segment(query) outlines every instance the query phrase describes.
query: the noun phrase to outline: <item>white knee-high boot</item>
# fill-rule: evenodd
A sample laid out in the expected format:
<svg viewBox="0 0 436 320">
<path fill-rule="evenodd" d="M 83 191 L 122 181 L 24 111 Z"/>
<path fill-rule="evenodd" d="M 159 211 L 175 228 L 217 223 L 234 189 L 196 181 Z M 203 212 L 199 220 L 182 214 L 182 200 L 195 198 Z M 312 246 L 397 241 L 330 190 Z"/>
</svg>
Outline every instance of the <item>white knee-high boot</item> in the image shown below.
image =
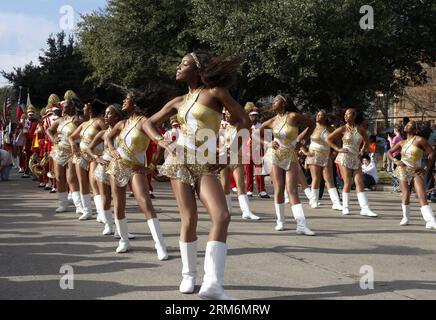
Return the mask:
<svg viewBox="0 0 436 320">
<path fill-rule="evenodd" d="M 118 232 L 117 228 L 116 229 L 115 227 L 114 238 L 118 240 L 118 239 L 122 239 L 121 238 Z M 130 240 L 135 239 L 135 235 L 130 233 L 128 233 L 128 239 Z M 128 223 L 128 220 L 126 216 L 125 221 L 126 219 L 126 223 Z"/>
<path fill-rule="evenodd" d="M 377 217 L 378 215 L 372 211 L 369 207 L 369 205 L 367 195 L 365 192 L 360 192 L 362 193 L 357 193 L 358 201 L 361 209 L 361 213 L 359 213 L 363 216 L 373 217 Z"/>
<path fill-rule="evenodd" d="M 276 231 L 283 231 L 284 229 L 285 218 L 284 217 L 284 211 L 285 205 L 284 203 L 280 204 L 275 203 L 275 207 L 277 219 L 277 224 L 275 228 Z"/>
<path fill-rule="evenodd" d="M 127 252 L 130 248 L 130 243 L 128 235 L 127 219 L 123 219 L 121 220 L 115 219 L 115 223 L 118 233 L 119 234 L 121 239 L 120 239 L 118 248 L 116 250 L 117 253 L 123 253 Z"/>
<path fill-rule="evenodd" d="M 401 226 L 405 226 L 409 224 L 410 214 L 410 204 L 408 205 L 402 204 L 403 219 L 401 220 L 400 225 Z"/>
<path fill-rule="evenodd" d="M 155 243 L 155 248 L 157 251 L 158 259 L 162 261 L 163 260 L 167 260 L 168 256 L 164 240 L 160 226 L 160 224 L 159 219 L 155 218 L 147 221 L 147 223 L 151 232 L 153 239 Z"/>
<path fill-rule="evenodd" d="M 225 243 L 215 241 L 211 241 L 207 243 L 205 255 L 204 266 L 204 270 L 205 274 L 203 279 L 203 283 L 200 290 L 199 295 L 202 299 L 223 300 L 233 300 L 233 298 L 227 295 L 224 291 L 222 284 L 224 276 L 225 262 L 227 254 L 227 244 Z"/>
<path fill-rule="evenodd" d="M 436 223 L 434 215 L 432 209 L 430 205 L 426 205 L 426 206 L 421 207 L 421 212 L 423 217 L 426 222 L 426 229 L 432 229 L 436 230 Z"/>
<path fill-rule="evenodd" d="M 57 194 L 59 206 L 56 210 L 55 212 L 57 213 L 61 213 L 69 211 L 68 210 L 68 203 L 69 205 L 68 198 L 68 194 L 65 192 L 61 193 L 59 193 Z"/>
<path fill-rule="evenodd" d="M 309 203 L 312 209 L 318 208 L 319 206 L 319 189 L 312 189 L 312 196 Z"/>
<path fill-rule="evenodd" d="M 68 198 L 69 204 L 74 205 L 75 205 L 73 198 L 73 193 L 71 192 L 68 193 Z M 79 199 L 80 197 L 80 192 L 79 194 Z"/>
<path fill-rule="evenodd" d="M 91 219 L 92 217 L 92 199 L 90 194 L 86 194 L 88 195 L 81 195 L 81 200 L 83 211 L 83 215 L 78 219 L 82 221 Z"/>
<path fill-rule="evenodd" d="M 179 287 L 179 291 L 182 293 L 189 294 L 194 293 L 197 274 L 196 266 L 197 262 L 197 241 L 195 241 L 190 243 L 186 243 L 179 240 L 179 245 L 181 254 L 182 266 L 183 264 L 182 273 L 182 281 Z"/>
<path fill-rule="evenodd" d="M 228 209 L 230 216 L 232 213 L 232 198 L 230 193 L 229 195 L 225 195 L 226 199 L 226 201 Z"/>
<path fill-rule="evenodd" d="M 104 223 L 104 211 L 103 207 L 102 196 L 100 195 L 95 195 L 93 198 L 94 201 L 97 214 L 97 216 L 96 221 L 100 223 Z"/>
<path fill-rule="evenodd" d="M 342 214 L 344 215 L 348 215 L 350 214 L 349 207 L 349 197 L 350 193 L 343 192 L 342 195 L 342 207 L 343 205 Z"/>
<path fill-rule="evenodd" d="M 71 193 L 72 200 L 76 209 L 76 213 L 80 215 L 82 215 L 85 213 L 83 207 L 80 192 L 78 191 Z"/>
<path fill-rule="evenodd" d="M 284 195 L 284 199 L 285 199 L 284 203 L 286 204 L 290 203 L 289 197 L 287 192 L 285 190 Z"/>
<path fill-rule="evenodd" d="M 308 188 L 304 189 L 304 192 L 309 201 L 310 202 L 312 198 L 312 191 L 310 187 L 306 187 Z"/>
<path fill-rule="evenodd" d="M 243 220 L 244 219 L 259 220 L 260 218 L 252 213 L 252 212 L 249 205 L 249 200 L 247 195 L 241 195 L 239 196 L 238 197 L 239 203 L 242 213 Z"/>
<path fill-rule="evenodd" d="M 341 204 L 338 192 L 336 188 L 333 188 L 328 190 L 329 195 L 331 199 L 333 206 L 332 204 L 332 209 L 335 210 L 341 211 L 343 210 L 343 206 Z"/>
<path fill-rule="evenodd" d="M 294 218 L 297 222 L 297 228 L 296 233 L 299 234 L 303 234 L 309 236 L 313 236 L 316 234 L 308 228 L 306 221 L 302 204 L 301 203 L 296 205 L 292 206 L 292 210 Z"/>
<path fill-rule="evenodd" d="M 103 223 L 105 224 L 104 229 L 102 233 L 104 235 L 111 235 L 114 233 L 113 226 L 114 222 L 113 220 L 112 211 L 110 210 L 103 210 Z"/>
</svg>

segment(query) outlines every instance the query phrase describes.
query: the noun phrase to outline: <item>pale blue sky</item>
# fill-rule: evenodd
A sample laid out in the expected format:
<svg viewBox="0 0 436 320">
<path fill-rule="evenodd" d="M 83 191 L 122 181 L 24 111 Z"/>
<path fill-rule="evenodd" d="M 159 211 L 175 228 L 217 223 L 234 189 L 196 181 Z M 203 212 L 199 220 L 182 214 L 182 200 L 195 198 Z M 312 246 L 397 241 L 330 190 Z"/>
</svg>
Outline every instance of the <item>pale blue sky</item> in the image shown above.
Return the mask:
<svg viewBox="0 0 436 320">
<path fill-rule="evenodd" d="M 54 34 L 62 31 L 60 22 L 65 21 L 65 11 L 61 13 L 61 7 L 68 6 L 75 10 L 76 22 L 80 14 L 88 13 L 99 8 L 104 8 L 106 4 L 107 0 L 17 0 L 0 0 L 0 70 L 11 71 L 13 67 L 23 66 L 31 61 L 37 62 L 38 55 L 41 49 L 46 47 L 46 40 L 50 34 Z M 7 81 L 0 76 L 0 86 L 7 85 Z"/>
</svg>

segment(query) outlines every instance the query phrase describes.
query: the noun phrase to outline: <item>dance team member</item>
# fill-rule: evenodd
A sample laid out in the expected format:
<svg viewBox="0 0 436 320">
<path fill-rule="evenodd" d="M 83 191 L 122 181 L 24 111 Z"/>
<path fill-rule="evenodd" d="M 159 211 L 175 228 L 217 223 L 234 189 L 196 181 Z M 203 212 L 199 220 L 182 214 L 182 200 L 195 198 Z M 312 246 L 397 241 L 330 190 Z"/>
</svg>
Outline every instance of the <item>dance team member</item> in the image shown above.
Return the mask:
<svg viewBox="0 0 436 320">
<path fill-rule="evenodd" d="M 146 220 L 152 235 L 159 260 L 167 260 L 168 256 L 160 224 L 151 201 L 148 187 L 147 174 L 154 169 L 148 168 L 143 164 L 146 163 L 146 151 L 151 140 L 144 130 L 144 125 L 147 119 L 143 114 L 138 104 L 139 98 L 134 92 L 129 92 L 124 101 L 122 111 L 128 115 L 128 119 L 115 125 L 111 131 L 105 137 L 105 143 L 108 145 L 112 158 L 109 164 L 107 172 L 111 178 L 111 184 L 112 194 L 114 202 L 115 222 L 118 233 L 121 237 L 116 253 L 122 253 L 127 252 L 130 248 L 129 235 L 125 213 L 126 199 L 126 188 L 129 182 L 131 182 L 133 193 L 141 210 L 144 214 Z"/>
<path fill-rule="evenodd" d="M 340 168 L 341 175 L 344 181 L 343 194 L 342 192 L 343 209 L 342 211 L 343 215 L 349 215 L 349 196 L 353 182 L 353 177 L 355 183 L 358 200 L 361 210 L 360 215 L 370 217 L 375 217 L 379 216 L 370 209 L 367 195 L 364 190 L 364 180 L 362 171 L 360 158 L 366 151 L 368 143 L 368 137 L 366 131 L 360 127 L 356 120 L 357 114 L 356 109 L 350 108 L 345 113 L 344 117 L 346 124 L 336 130 L 327 137 L 327 142 L 338 154 L 336 161 Z M 336 145 L 335 141 L 342 139 L 342 148 Z"/>
<path fill-rule="evenodd" d="M 265 129 L 273 130 L 274 141 L 272 143 L 273 152 L 272 155 L 272 168 L 271 177 L 273 182 L 275 195 L 274 197 L 277 220 L 276 231 L 284 231 L 285 213 L 284 193 L 286 188 L 292 208 L 292 212 L 294 217 L 297 222 L 297 234 L 302 234 L 310 236 L 316 235 L 307 225 L 302 204 L 298 195 L 299 171 L 300 169 L 296 150 L 300 147 L 301 141 L 305 139 L 306 135 L 310 135 L 315 127 L 315 124 L 309 119 L 299 113 L 293 112 L 293 108 L 283 96 L 279 95 L 273 101 L 271 111 L 276 114 L 273 118 L 263 123 L 260 129 L 260 136 L 262 143 L 265 136 Z M 298 126 L 303 126 L 307 128 L 300 135 Z"/>
<path fill-rule="evenodd" d="M 403 218 L 400 223 L 401 226 L 408 225 L 410 220 L 410 204 L 411 186 L 413 185 L 418 196 L 421 207 L 421 212 L 426 224 L 426 228 L 436 230 L 436 224 L 434 215 L 432 209 L 427 200 L 425 184 L 424 178 L 435 159 L 435 152 L 419 129 L 418 124 L 414 121 L 409 121 L 404 128 L 404 131 L 407 135 L 407 139 L 399 142 L 388 151 L 388 157 L 395 163 L 396 167 L 394 175 L 399 181 L 402 194 L 402 202 Z M 423 159 L 424 152 L 429 154 L 428 160 L 423 168 L 421 163 Z M 397 158 L 393 155 L 401 149 L 401 160 L 395 159 Z"/>
<path fill-rule="evenodd" d="M 149 136 L 156 140 L 162 148 L 168 149 L 170 153 L 161 169 L 161 173 L 170 178 L 174 193 L 180 210 L 181 220 L 180 248 L 183 266 L 182 271 L 183 278 L 179 288 L 182 293 L 194 293 L 197 273 L 196 269 L 197 259 L 197 228 L 198 214 L 196 200 L 196 193 L 211 217 L 212 224 L 205 253 L 203 283 L 199 293 L 200 297 L 208 299 L 232 299 L 224 291 L 222 284 L 224 276 L 225 262 L 227 254 L 227 234 L 230 221 L 230 216 L 226 201 L 225 195 L 217 174 L 223 167 L 216 164 L 217 152 L 217 141 L 223 108 L 227 109 L 238 129 L 249 129 L 251 124 L 247 114 L 241 106 L 233 99 L 228 90 L 235 82 L 239 61 L 235 59 L 223 59 L 202 51 L 186 54 L 177 68 L 176 80 L 187 83 L 189 91 L 186 95 L 180 96 L 167 103 L 160 111 L 146 122 L 146 126 Z M 166 141 L 159 131 L 162 124 L 177 113 L 180 129 L 180 135 L 176 144 L 178 150 L 175 155 L 171 153 L 172 141 Z M 212 163 L 206 159 L 192 159 L 191 155 L 197 153 L 198 149 L 203 150 L 206 145 L 206 154 L 215 158 Z M 214 136 L 203 137 L 204 129 Z M 186 162 L 185 156 L 189 156 Z"/>
</svg>

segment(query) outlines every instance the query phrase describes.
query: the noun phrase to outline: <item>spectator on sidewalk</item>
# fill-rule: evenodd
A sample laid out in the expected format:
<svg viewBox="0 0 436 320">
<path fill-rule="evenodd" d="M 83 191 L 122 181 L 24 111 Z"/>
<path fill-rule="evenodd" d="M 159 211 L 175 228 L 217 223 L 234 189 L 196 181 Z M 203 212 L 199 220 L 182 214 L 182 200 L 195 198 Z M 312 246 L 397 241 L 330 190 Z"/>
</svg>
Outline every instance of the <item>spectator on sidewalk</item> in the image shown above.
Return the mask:
<svg viewBox="0 0 436 320">
<path fill-rule="evenodd" d="M 373 160 L 371 160 L 370 156 L 366 155 L 362 157 L 362 170 L 364 178 L 364 185 L 365 191 L 372 190 L 372 189 L 378 182 L 378 174 L 376 166 Z"/>
<path fill-rule="evenodd" d="M 7 151 L 0 149 L 0 175 L 1 181 L 8 181 L 9 179 L 10 172 L 12 168 L 13 164 L 12 162 L 12 158 L 11 154 Z"/>
</svg>

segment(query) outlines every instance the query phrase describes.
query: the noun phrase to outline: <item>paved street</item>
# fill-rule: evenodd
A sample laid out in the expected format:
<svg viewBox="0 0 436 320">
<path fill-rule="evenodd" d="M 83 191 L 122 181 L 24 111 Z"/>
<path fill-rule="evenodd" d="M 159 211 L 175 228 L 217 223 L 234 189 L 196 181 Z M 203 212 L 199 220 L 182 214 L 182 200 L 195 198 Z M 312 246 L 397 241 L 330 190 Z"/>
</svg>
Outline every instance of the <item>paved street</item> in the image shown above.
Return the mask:
<svg viewBox="0 0 436 320">
<path fill-rule="evenodd" d="M 275 220 L 273 200 L 252 200 L 253 211 L 263 218 L 258 222 L 245 221 L 240 218 L 238 208 L 233 216 L 229 238 L 229 252 L 225 277 L 225 287 L 228 293 L 239 299 L 436 299 L 436 231 L 428 231 L 419 211 L 417 199 L 413 197 L 412 224 L 408 227 L 400 227 L 401 207 L 399 195 L 386 192 L 370 192 L 369 197 L 373 210 L 381 214 L 379 219 L 363 218 L 356 214 L 347 218 L 330 209 L 329 201 L 323 200 L 323 208 L 312 211 L 305 203 L 305 208 L 310 227 L 318 233 L 316 237 L 297 236 L 289 207 L 287 211 L 286 232 L 274 232 Z M 178 210 L 169 185 L 155 183 L 157 198 L 153 203 L 161 210 L 159 214 L 171 260 L 162 262 L 157 260 L 150 233 L 143 217 L 138 211 L 133 200 L 128 200 L 129 231 L 138 237 L 132 241 L 133 250 L 127 254 L 115 255 L 116 241 L 111 237 L 101 236 L 102 226 L 94 221 L 79 222 L 75 213 L 54 214 L 57 197 L 37 189 L 36 183 L 14 175 L 11 182 L 0 184 L 0 299 L 178 299 L 198 299 L 197 295 L 183 295 L 178 293 L 181 265 L 178 243 Z M 199 232 L 198 285 L 203 274 L 203 259 L 209 220 L 204 210 L 200 205 Z M 62 290 L 60 268 L 64 264 L 72 266 L 74 273 L 74 290 Z M 375 281 L 373 290 L 360 289 L 361 269 L 364 264 L 373 268 Z M 352 210 L 357 214 L 357 198 L 352 193 Z"/>
</svg>

